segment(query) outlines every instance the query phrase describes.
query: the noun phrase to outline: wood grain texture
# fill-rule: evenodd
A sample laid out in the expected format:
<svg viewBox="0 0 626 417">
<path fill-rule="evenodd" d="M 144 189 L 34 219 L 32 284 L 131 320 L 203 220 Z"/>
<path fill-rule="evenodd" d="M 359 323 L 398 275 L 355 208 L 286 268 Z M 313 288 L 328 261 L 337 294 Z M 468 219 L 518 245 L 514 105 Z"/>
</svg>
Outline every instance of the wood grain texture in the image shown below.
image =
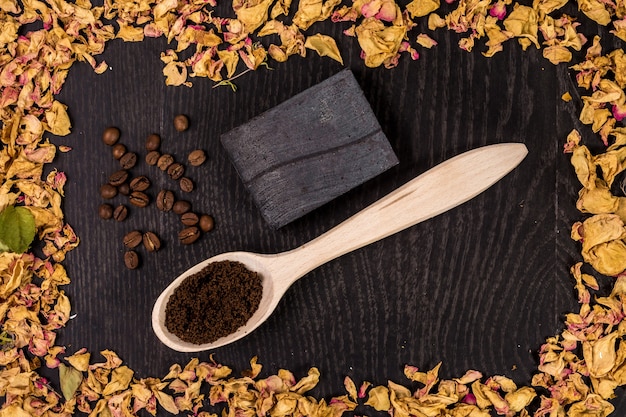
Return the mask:
<svg viewBox="0 0 626 417">
<path fill-rule="evenodd" d="M 74 127 L 71 136 L 53 142 L 73 146 L 73 152 L 60 155 L 54 165 L 69 175 L 64 206 L 68 222 L 73 225 L 82 242 L 65 263 L 73 282 L 67 288 L 76 316 L 57 340 L 71 351 L 114 349 L 140 377 L 164 375 L 173 362 L 185 363 L 195 356 L 207 361 L 210 353 L 239 372 L 255 354 L 265 366 L 264 375 L 286 367 L 301 377 L 311 365 L 321 369 L 321 382 L 312 394 L 324 397 L 343 393 L 342 380 L 347 374 L 359 381 L 408 383 L 402 373 L 405 363 L 427 369 L 442 361 L 441 377 L 459 376 L 468 369 L 479 369 L 486 375 L 505 374 L 520 384 L 528 384 L 538 364 L 537 352 L 544 339 L 561 331 L 563 315 L 578 308 L 568 268 L 581 257 L 569 236 L 569 226 L 579 216 L 574 207 L 578 185 L 561 146 L 577 119 L 576 109 L 558 99 L 564 91 L 574 90 L 567 67 L 553 67 L 535 50 L 523 51 L 513 42 L 491 59 L 459 50 L 454 34 L 437 32 L 438 47 L 424 51 L 417 63 L 404 58 L 394 70 L 364 68 L 355 41 L 342 37 L 339 46 L 400 161 L 397 166 L 279 230 L 272 230 L 263 220 L 219 142 L 220 135 L 343 69 L 337 63 L 313 56 L 292 59 L 285 63 L 238 79 L 238 91 L 213 87 L 207 80 L 194 80 L 193 89 L 165 87 L 158 53 L 168 47 L 162 39 L 133 44 L 112 41 L 103 55 L 112 69 L 98 77 L 85 65 L 75 65 L 59 99 L 69 106 Z M 290 249 L 312 239 L 415 176 L 449 157 L 482 145 L 509 141 L 526 143 L 530 153 L 521 167 L 483 194 L 456 209 L 324 265 L 293 285 L 268 321 L 253 334 L 228 347 L 200 354 L 178 354 L 159 343 L 149 325 L 152 303 L 173 277 L 208 256 L 235 249 L 270 253 Z M 117 166 L 99 135 L 109 124 L 120 127 L 124 144 L 143 155 L 143 139 L 153 131 L 163 135 L 163 148 L 181 162 L 194 147 L 204 149 L 210 157 L 206 164 L 188 171 L 198 190 L 187 197 L 196 211 L 212 213 L 216 220 L 216 230 L 185 248 L 174 239 L 180 225 L 174 214 L 161 213 L 153 206 L 134 210 L 124 223 L 104 222 L 97 217 L 98 187 Z M 123 265 L 122 235 L 133 229 L 157 231 L 164 245 L 156 254 L 141 253 L 143 264 L 138 271 L 127 271 Z M 168 187 L 182 198 L 174 183 L 155 168 L 142 164 L 132 171 L 152 178 L 151 196 Z M 176 133 L 171 122 L 177 113 L 186 113 L 192 121 L 188 132 Z M 626 412 L 621 390 L 615 415 Z M 333 26 L 326 33 L 340 30 Z"/>
</svg>

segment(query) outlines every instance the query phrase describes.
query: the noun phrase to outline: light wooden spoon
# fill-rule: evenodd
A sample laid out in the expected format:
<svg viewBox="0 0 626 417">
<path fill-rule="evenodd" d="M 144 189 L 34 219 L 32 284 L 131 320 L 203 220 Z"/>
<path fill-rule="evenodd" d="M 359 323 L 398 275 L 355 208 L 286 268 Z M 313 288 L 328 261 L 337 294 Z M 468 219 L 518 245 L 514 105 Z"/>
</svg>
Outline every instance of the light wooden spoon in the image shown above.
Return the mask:
<svg viewBox="0 0 626 417">
<path fill-rule="evenodd" d="M 229 344 L 249 334 L 269 317 L 290 285 L 312 270 L 342 255 L 384 238 L 460 205 L 490 187 L 517 166 L 527 155 L 527 149 L 524 144 L 506 143 L 486 146 L 469 151 L 443 162 L 412 180 L 325 233 L 298 248 L 278 254 L 260 254 L 245 252 L 233 252 L 217 255 L 198 264 L 177 277 L 158 298 L 152 311 L 152 324 L 155 333 L 162 342 L 174 350 L 182 352 L 194 352 L 212 349 Z M 187 277 L 202 270 L 208 263 L 224 260 L 239 261 L 262 276 L 263 295 L 258 309 L 246 324 L 233 333 L 208 344 L 194 344 L 183 341 L 165 328 L 165 311 L 168 300 L 176 287 Z"/>
</svg>

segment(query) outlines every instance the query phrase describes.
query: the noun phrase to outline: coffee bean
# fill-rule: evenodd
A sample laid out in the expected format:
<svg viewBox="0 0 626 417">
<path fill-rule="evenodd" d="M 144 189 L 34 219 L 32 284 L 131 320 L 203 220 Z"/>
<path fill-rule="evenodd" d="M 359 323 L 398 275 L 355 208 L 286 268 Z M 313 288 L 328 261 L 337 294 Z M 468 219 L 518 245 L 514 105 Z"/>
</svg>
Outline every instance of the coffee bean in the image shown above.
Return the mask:
<svg viewBox="0 0 626 417">
<path fill-rule="evenodd" d="M 203 164 L 206 160 L 206 155 L 204 151 L 200 149 L 198 149 L 189 153 L 188 157 L 188 161 L 190 165 L 195 166 L 199 166 Z"/>
<path fill-rule="evenodd" d="M 176 180 L 180 179 L 183 175 L 185 171 L 185 167 L 182 164 L 175 162 L 168 167 L 167 172 L 170 177 L 174 180 Z"/>
<path fill-rule="evenodd" d="M 113 217 L 115 220 L 120 222 L 125 220 L 127 218 L 128 214 L 128 209 L 125 205 L 119 204 L 115 209 L 113 213 Z"/>
<path fill-rule="evenodd" d="M 104 143 L 110 146 L 112 146 L 119 140 L 120 136 L 120 130 L 116 127 L 107 127 L 104 131 L 102 135 L 102 139 Z"/>
<path fill-rule="evenodd" d="M 128 183 L 124 183 L 119 186 L 118 187 L 118 192 L 122 195 L 128 196 L 130 193 L 130 187 Z"/>
<path fill-rule="evenodd" d="M 133 178 L 130 182 L 130 189 L 133 191 L 144 191 L 148 189 L 150 187 L 151 183 L 149 179 L 145 176 L 142 176 L 144 175 Z"/>
<path fill-rule="evenodd" d="M 199 223 L 199 219 L 198 215 L 192 212 L 187 212 L 181 215 L 181 222 L 186 226 L 194 226 Z"/>
<path fill-rule="evenodd" d="M 128 269 L 132 270 L 136 269 L 139 265 L 139 257 L 138 253 L 132 250 L 130 250 L 124 253 L 124 261 L 125 265 Z"/>
<path fill-rule="evenodd" d="M 124 170 L 118 170 L 109 176 L 109 184 L 110 184 L 117 187 L 118 186 L 122 184 L 127 181 L 128 175 L 128 171 Z"/>
<path fill-rule="evenodd" d="M 123 243 L 126 247 L 130 248 L 134 248 L 138 246 L 142 241 L 143 237 L 141 232 L 137 230 L 133 230 L 133 231 L 127 233 L 123 238 Z"/>
<path fill-rule="evenodd" d="M 181 215 L 187 212 L 191 209 L 191 205 L 192 204 L 187 201 L 183 200 L 179 200 L 174 203 L 173 208 L 173 212 L 179 215 Z"/>
<path fill-rule="evenodd" d="M 192 180 L 186 177 L 182 177 L 183 178 L 180 178 L 179 183 L 180 189 L 184 192 L 188 192 L 186 193 L 193 191 L 194 187 Z"/>
<path fill-rule="evenodd" d="M 145 232 L 142 239 L 144 247 L 150 252 L 153 252 L 159 250 L 161 246 L 161 243 L 158 237 L 155 233 L 151 232 Z"/>
<path fill-rule="evenodd" d="M 137 160 L 137 154 L 133 152 L 126 152 L 120 159 L 120 164 L 123 169 L 129 169 L 133 168 L 136 164 Z"/>
<path fill-rule="evenodd" d="M 150 200 L 148 196 L 144 193 L 139 191 L 134 191 L 130 193 L 129 199 L 130 203 L 135 206 L 141 208 L 145 207 L 149 204 Z"/>
<path fill-rule="evenodd" d="M 145 160 L 148 165 L 152 166 L 156 165 L 161 155 L 158 151 L 154 150 L 156 151 L 151 151 L 146 155 Z"/>
<path fill-rule="evenodd" d="M 106 199 L 110 199 L 114 198 L 117 194 L 118 191 L 116 187 L 108 183 L 107 184 L 103 184 L 100 189 L 100 194 L 102 198 Z"/>
<path fill-rule="evenodd" d="M 126 153 L 127 149 L 125 145 L 120 143 L 118 143 L 113 146 L 112 150 L 112 154 L 115 159 L 118 160 Z"/>
<path fill-rule="evenodd" d="M 163 154 L 158 158 L 157 165 L 160 170 L 165 171 L 174 163 L 174 159 L 172 155 L 168 154 Z"/>
<path fill-rule="evenodd" d="M 174 126 L 177 131 L 181 132 L 187 130 L 189 126 L 189 121 L 188 117 L 182 114 L 175 116 L 174 121 Z"/>
<path fill-rule="evenodd" d="M 175 199 L 173 192 L 168 190 L 161 190 L 158 194 L 156 200 L 156 204 L 158 209 L 162 211 L 167 212 L 171 210 L 173 206 Z"/>
<path fill-rule="evenodd" d="M 211 215 L 205 214 L 204 214 L 200 216 L 199 222 L 199 226 L 202 231 L 206 233 L 214 229 L 214 219 Z"/>
<path fill-rule="evenodd" d="M 182 244 L 190 244 L 196 241 L 200 236 L 200 231 L 197 227 L 193 226 L 185 228 L 179 232 L 178 236 L 179 240 Z"/>
<path fill-rule="evenodd" d="M 161 142 L 161 137 L 157 134 L 153 133 L 148 136 L 146 140 L 145 146 L 147 151 L 155 151 L 159 149 Z"/>
<path fill-rule="evenodd" d="M 100 205 L 98 209 L 99 217 L 102 219 L 107 220 L 112 218 L 113 216 L 113 207 L 109 204 L 104 203 Z"/>
</svg>

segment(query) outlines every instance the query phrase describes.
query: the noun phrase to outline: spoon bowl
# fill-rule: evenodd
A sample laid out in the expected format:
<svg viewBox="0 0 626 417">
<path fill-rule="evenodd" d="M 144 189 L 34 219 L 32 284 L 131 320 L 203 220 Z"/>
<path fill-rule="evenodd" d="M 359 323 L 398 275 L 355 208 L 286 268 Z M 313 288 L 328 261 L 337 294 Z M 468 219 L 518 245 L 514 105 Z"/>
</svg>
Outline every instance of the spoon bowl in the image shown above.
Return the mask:
<svg viewBox="0 0 626 417">
<path fill-rule="evenodd" d="M 176 278 L 161 294 L 156 301 L 152 313 L 152 326 L 157 337 L 170 348 L 182 352 L 196 352 L 217 348 L 241 339 L 262 324 L 272 313 L 291 284 L 312 270 L 331 260 L 398 232 L 453 208 L 481 193 L 514 169 L 525 157 L 528 151 L 524 144 L 506 143 L 486 146 L 469 151 L 443 162 L 412 180 L 315 239 L 295 249 L 277 254 L 259 254 L 239 251 L 220 254 L 210 258 L 194 266 Z M 258 273 L 262 277 L 263 293 L 259 306 L 247 323 L 234 332 L 211 343 L 195 344 L 184 341 L 169 331 L 165 325 L 165 311 L 169 298 L 182 281 L 201 270 L 210 263 L 225 260 L 240 262 L 250 270 Z"/>
<path fill-rule="evenodd" d="M 275 276 L 271 268 L 271 262 L 265 261 L 273 256 L 240 251 L 224 253 L 212 257 L 197 264 L 176 278 L 159 296 L 153 309 L 152 320 L 153 329 L 158 338 L 166 345 L 179 352 L 194 352 L 207 349 L 200 345 L 184 341 L 174 334 L 168 331 L 165 325 L 165 313 L 167 302 L 174 291 L 186 278 L 199 272 L 210 263 L 228 260 L 244 264 L 247 269 L 258 273 L 262 280 L 263 293 L 259 306 L 246 325 L 241 327 L 236 331 L 211 343 L 211 348 L 222 346 L 240 339 L 256 328 L 249 325 L 256 323 L 260 324 L 266 320 L 275 308 L 280 297 L 275 294 L 278 287 L 270 277 Z"/>
</svg>

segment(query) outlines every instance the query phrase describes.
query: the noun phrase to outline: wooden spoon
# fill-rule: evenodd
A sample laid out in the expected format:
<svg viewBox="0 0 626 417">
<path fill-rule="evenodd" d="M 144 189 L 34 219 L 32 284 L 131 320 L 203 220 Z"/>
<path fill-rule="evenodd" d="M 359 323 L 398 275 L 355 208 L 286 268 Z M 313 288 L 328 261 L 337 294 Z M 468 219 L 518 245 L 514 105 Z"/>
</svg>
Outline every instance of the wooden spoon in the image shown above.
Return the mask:
<svg viewBox="0 0 626 417">
<path fill-rule="evenodd" d="M 260 254 L 245 252 L 233 252 L 217 255 L 198 264 L 177 277 L 158 298 L 152 311 L 152 324 L 155 333 L 162 342 L 174 350 L 182 352 L 194 352 L 212 349 L 229 344 L 249 334 L 269 317 L 288 288 L 297 280 L 314 269 L 340 256 L 386 237 L 453 208 L 481 193 L 514 169 L 525 157 L 528 151 L 524 144 L 507 143 L 486 146 L 469 151 L 443 162 L 397 189 L 332 229 L 298 248 L 278 254 Z M 223 260 L 238 261 L 260 274 L 263 281 L 263 295 L 258 309 L 246 324 L 233 333 L 208 344 L 195 344 L 183 341 L 165 328 L 165 310 L 168 299 L 178 285 L 187 277 L 202 270 L 208 263 Z"/>
</svg>

